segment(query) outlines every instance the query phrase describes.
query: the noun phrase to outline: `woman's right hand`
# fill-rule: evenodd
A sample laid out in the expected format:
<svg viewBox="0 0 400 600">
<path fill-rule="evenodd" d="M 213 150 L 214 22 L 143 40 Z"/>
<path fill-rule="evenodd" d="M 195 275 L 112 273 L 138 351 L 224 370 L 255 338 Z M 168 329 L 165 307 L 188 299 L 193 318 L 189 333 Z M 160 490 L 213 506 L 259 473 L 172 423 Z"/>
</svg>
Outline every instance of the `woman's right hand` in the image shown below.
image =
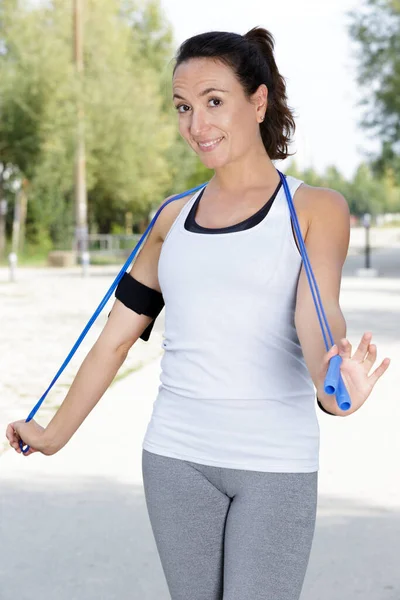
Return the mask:
<svg viewBox="0 0 400 600">
<path fill-rule="evenodd" d="M 10 423 L 7 427 L 6 436 L 11 447 L 15 449 L 15 451 L 24 455 L 27 456 L 36 452 L 40 452 L 46 455 L 52 454 L 46 440 L 44 435 L 45 429 L 32 419 L 28 422 L 21 420 Z M 20 440 L 22 440 L 23 446 L 28 445 L 30 446 L 28 452 L 22 453 L 19 444 Z"/>
</svg>

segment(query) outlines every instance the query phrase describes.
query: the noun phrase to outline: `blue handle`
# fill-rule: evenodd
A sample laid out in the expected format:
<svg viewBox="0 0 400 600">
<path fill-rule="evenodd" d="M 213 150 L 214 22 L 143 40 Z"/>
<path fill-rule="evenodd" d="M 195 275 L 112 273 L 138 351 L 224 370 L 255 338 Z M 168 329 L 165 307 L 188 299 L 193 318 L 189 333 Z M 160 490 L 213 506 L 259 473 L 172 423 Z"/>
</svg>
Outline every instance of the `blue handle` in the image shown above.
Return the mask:
<svg viewBox="0 0 400 600">
<path fill-rule="evenodd" d="M 340 409 L 345 411 L 350 409 L 351 405 L 351 400 L 348 392 L 343 381 L 341 375 L 338 384 L 338 388 L 336 393 L 336 397 L 337 403 Z"/>
<path fill-rule="evenodd" d="M 19 442 L 19 446 L 23 454 L 27 453 L 30 448 L 30 446 L 28 445 L 24 445 L 21 439 Z"/>
<path fill-rule="evenodd" d="M 336 394 L 338 387 L 339 380 L 340 376 L 340 366 L 342 362 L 342 358 L 338 355 L 334 355 L 330 360 L 329 367 L 325 378 L 324 385 L 324 389 L 325 393 L 331 395 Z"/>
<path fill-rule="evenodd" d="M 30 446 L 26 444 L 20 439 L 19 442 L 19 446 L 21 450 L 22 453 L 25 454 L 29 451 L 30 447 Z M 33 417 L 31 413 L 24 422 L 29 422 Z"/>
<path fill-rule="evenodd" d="M 340 409 L 345 411 L 350 409 L 351 405 L 351 400 L 342 378 L 340 371 L 340 366 L 342 362 L 342 358 L 338 355 L 331 357 L 324 383 L 324 389 L 325 393 L 331 395 L 335 394 L 337 404 Z"/>
</svg>

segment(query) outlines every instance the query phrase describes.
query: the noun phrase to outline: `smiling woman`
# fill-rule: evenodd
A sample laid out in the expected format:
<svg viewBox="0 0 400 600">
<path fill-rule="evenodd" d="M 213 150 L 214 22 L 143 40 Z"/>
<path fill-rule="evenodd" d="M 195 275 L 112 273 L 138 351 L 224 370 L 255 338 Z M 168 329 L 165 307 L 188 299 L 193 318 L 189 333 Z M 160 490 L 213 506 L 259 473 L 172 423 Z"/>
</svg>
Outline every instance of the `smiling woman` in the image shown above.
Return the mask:
<svg viewBox="0 0 400 600">
<path fill-rule="evenodd" d="M 173 75 L 173 102 L 177 112 L 179 133 L 207 168 L 214 169 L 214 177 L 188 200 L 166 213 L 162 249 L 158 265 L 158 278 L 166 306 L 166 325 L 160 389 L 143 443 L 143 479 L 149 516 L 172 599 L 243 600 L 299 600 L 314 533 L 317 498 L 319 431 L 315 408 L 315 384 L 323 411 L 342 415 L 332 398 L 323 394 L 322 387 L 329 360 L 338 349 L 326 353 L 286 200 L 273 160 L 286 158 L 295 126 L 292 112 L 287 104 L 286 84 L 275 63 L 273 36 L 263 28 L 254 28 L 243 36 L 227 32 L 209 32 L 187 39 L 178 50 Z M 346 200 L 334 190 L 312 188 L 294 177 L 287 177 L 302 235 L 319 284 L 323 304 L 328 308 L 330 326 L 338 343 L 346 334 L 346 324 L 338 303 L 341 272 L 349 244 L 349 213 Z M 374 360 L 374 350 L 363 341 L 358 352 Z"/>
<path fill-rule="evenodd" d="M 130 271 L 120 283 L 107 324 L 79 370 L 63 403 L 45 430 L 33 421 L 10 423 L 6 437 L 18 453 L 21 440 L 30 446 L 29 453 L 53 454 L 65 445 L 110 385 L 133 343 L 149 337 L 153 321 L 165 304 L 165 329 L 159 390 L 143 443 L 142 461 L 144 490 L 151 524 L 172 600 L 299 600 L 315 528 L 319 458 L 319 431 L 315 399 L 315 387 L 323 409 L 335 415 L 346 416 L 323 390 L 329 360 L 340 351 L 342 376 L 351 398 L 351 412 L 360 408 L 387 367 L 387 359 L 368 377 L 376 358 L 376 346 L 371 344 L 371 334 L 365 335 L 353 357 L 345 339 L 346 323 L 339 305 L 341 274 L 349 243 L 349 213 L 346 199 L 335 191 L 312 187 L 292 176 L 284 177 L 271 161 L 286 158 L 295 124 L 287 103 L 285 81 L 276 66 L 272 33 L 257 27 L 247 33 L 209 32 L 187 39 L 179 49 L 173 75 L 173 96 L 180 134 L 205 165 L 215 171 L 211 180 L 193 194 L 185 193 L 166 201 Z M 303 239 L 336 344 L 326 353 L 299 248 Z M 288 201 L 291 196 L 299 224 L 294 230 Z"/>
</svg>

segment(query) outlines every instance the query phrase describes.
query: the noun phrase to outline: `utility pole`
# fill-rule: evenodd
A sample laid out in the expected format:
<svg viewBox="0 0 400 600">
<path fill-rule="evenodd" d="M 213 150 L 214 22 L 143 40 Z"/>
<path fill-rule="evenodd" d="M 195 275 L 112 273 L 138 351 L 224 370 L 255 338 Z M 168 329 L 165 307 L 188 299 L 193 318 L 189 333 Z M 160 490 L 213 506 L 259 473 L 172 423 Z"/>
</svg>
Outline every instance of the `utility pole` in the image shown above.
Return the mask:
<svg viewBox="0 0 400 600">
<path fill-rule="evenodd" d="M 25 240 L 25 233 L 27 209 L 27 194 L 28 182 L 25 178 L 20 181 L 16 180 L 15 185 L 15 198 L 11 245 L 11 251 L 16 254 L 23 252 Z"/>
<path fill-rule="evenodd" d="M 0 259 L 3 259 L 5 257 L 6 245 L 6 220 L 7 210 L 8 204 L 6 199 L 0 196 Z M 0 195 L 2 192 L 2 187 L 0 187 Z"/>
<path fill-rule="evenodd" d="M 0 163 L 0 260 L 5 257 L 6 245 L 6 218 L 8 206 L 8 203 L 4 196 L 4 188 L 3 186 L 5 177 L 4 173 L 6 169 L 4 164 Z"/>
<path fill-rule="evenodd" d="M 75 244 L 76 250 L 83 264 L 84 258 L 87 254 L 88 244 L 87 205 L 86 174 L 85 146 L 84 133 L 84 112 L 83 103 L 81 95 L 82 89 L 84 69 L 83 53 L 84 37 L 83 16 L 84 0 L 73 0 L 73 6 L 74 49 L 74 60 L 79 82 L 79 92 L 77 110 L 77 136 L 76 151 L 75 174 Z"/>
</svg>

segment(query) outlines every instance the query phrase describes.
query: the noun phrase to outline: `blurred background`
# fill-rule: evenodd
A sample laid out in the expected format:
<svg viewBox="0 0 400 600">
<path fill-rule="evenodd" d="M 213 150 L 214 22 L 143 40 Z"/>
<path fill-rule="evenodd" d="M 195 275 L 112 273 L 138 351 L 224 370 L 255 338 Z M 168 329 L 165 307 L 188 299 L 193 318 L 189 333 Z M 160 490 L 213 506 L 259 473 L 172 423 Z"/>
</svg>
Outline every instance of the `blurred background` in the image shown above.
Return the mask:
<svg viewBox="0 0 400 600">
<path fill-rule="evenodd" d="M 292 148 L 295 155 L 277 167 L 312 184 L 340 190 L 349 202 L 354 227 L 365 213 L 371 214 L 371 226 L 400 227 L 400 106 L 398 101 L 400 84 L 400 10 L 398 2 L 377 0 L 340 0 L 322 3 L 312 0 L 277 2 L 246 1 L 246 11 L 239 3 L 203 1 L 198 5 L 179 0 L 0 0 L 0 264 L 8 265 L 10 253 L 16 253 L 19 265 L 73 265 L 87 249 L 92 264 L 118 263 L 131 250 L 138 233 L 143 232 L 161 199 L 205 182 L 212 176 L 180 137 L 171 96 L 171 77 L 174 53 L 183 39 L 207 30 L 229 30 L 244 34 L 251 26 L 262 25 L 275 35 L 277 64 L 287 81 L 289 103 L 296 113 L 297 130 Z"/>
</svg>

